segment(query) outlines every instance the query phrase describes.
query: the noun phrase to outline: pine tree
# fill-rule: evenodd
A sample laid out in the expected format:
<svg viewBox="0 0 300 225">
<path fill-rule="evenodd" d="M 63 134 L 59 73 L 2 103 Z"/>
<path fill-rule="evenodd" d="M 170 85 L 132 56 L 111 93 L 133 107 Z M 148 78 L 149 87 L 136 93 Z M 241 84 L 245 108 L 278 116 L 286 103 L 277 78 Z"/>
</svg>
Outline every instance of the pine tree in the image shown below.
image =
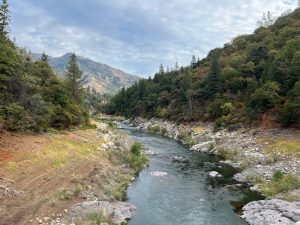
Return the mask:
<svg viewBox="0 0 300 225">
<path fill-rule="evenodd" d="M 8 26 L 9 26 L 10 19 L 10 15 L 8 1 L 6 0 L 2 0 L 2 3 L 0 7 L 0 35 L 8 36 L 7 35 L 9 30 Z"/>
<path fill-rule="evenodd" d="M 193 55 L 192 58 L 191 63 L 191 67 L 194 68 L 195 67 L 197 62 L 196 59 L 195 55 Z"/>
<path fill-rule="evenodd" d="M 205 94 L 207 98 L 215 98 L 216 94 L 221 93 L 223 88 L 220 76 L 220 72 L 219 57 L 220 57 L 219 53 L 216 52 L 212 54 L 210 60 L 211 63 L 210 68 L 210 72 L 208 75 L 207 80 L 206 78 Z"/>
<path fill-rule="evenodd" d="M 82 88 L 80 82 L 81 77 L 83 72 L 80 70 L 76 55 L 73 53 L 71 56 L 67 67 L 66 78 L 67 87 L 69 92 L 70 97 L 77 102 L 81 102 L 82 98 Z"/>
<path fill-rule="evenodd" d="M 177 61 L 175 64 L 175 71 L 178 71 L 179 70 L 179 66 Z"/>
<path fill-rule="evenodd" d="M 159 74 L 161 75 L 165 73 L 164 68 L 162 62 L 159 68 Z"/>
<path fill-rule="evenodd" d="M 48 62 L 48 57 L 45 53 L 45 51 L 41 56 L 41 61 L 46 62 Z"/>
</svg>

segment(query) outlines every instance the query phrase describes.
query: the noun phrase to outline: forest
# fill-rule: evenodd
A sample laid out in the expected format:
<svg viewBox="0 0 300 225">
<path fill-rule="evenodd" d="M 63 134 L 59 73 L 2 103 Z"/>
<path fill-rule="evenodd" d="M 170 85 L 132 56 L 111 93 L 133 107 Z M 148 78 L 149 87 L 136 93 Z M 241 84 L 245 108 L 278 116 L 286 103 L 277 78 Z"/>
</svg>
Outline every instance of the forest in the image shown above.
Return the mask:
<svg viewBox="0 0 300 225">
<path fill-rule="evenodd" d="M 79 68 L 75 53 L 71 56 L 65 76 L 62 78 L 57 76 L 48 63 L 47 55 L 43 54 L 40 60 L 33 61 L 31 55 L 25 50 L 16 46 L 14 42 L 10 40 L 9 35 L 10 12 L 7 0 L 3 0 L 0 9 L 0 126 L 6 129 L 14 131 L 27 131 L 38 132 L 45 131 L 50 127 L 61 129 L 77 125 L 89 125 L 89 107 L 86 100 L 88 95 L 81 85 L 80 80 L 82 73 Z"/>
<path fill-rule="evenodd" d="M 180 122 L 187 121 L 214 121 L 216 128 L 240 124 L 260 122 L 263 117 L 267 117 L 272 121 L 286 127 L 300 127 L 300 8 L 280 17 L 272 22 L 265 17 L 253 34 L 238 36 L 229 43 L 225 44 L 223 48 L 218 48 L 211 50 L 206 58 L 197 61 L 194 55 L 190 66 L 178 68 L 177 63 L 174 69 L 165 70 L 162 64 L 158 73 L 152 78 L 144 79 L 130 88 L 121 90 L 106 107 L 106 113 L 122 115 L 129 117 L 141 116 L 147 118 L 156 117 Z"/>
</svg>

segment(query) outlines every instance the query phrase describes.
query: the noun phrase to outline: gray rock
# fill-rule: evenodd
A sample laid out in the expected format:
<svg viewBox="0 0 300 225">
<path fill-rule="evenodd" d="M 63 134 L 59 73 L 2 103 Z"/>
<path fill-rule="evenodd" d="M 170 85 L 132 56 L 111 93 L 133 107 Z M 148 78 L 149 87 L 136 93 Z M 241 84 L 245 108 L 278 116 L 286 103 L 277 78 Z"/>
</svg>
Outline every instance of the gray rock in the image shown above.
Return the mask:
<svg viewBox="0 0 300 225">
<path fill-rule="evenodd" d="M 223 176 L 217 172 L 215 171 L 213 171 L 209 173 L 209 177 L 211 178 L 215 178 L 213 179 L 218 178 L 222 178 Z"/>
<path fill-rule="evenodd" d="M 116 202 L 110 203 L 106 201 L 87 201 L 89 202 L 85 202 L 77 204 L 71 207 L 69 211 L 68 210 L 67 218 L 71 220 L 75 220 L 73 219 L 84 221 L 87 215 L 91 213 L 101 213 L 106 217 L 110 217 L 113 222 L 114 223 L 118 224 L 130 220 L 132 216 L 132 212 L 136 210 L 135 206 L 129 203 L 125 202 Z"/>
<path fill-rule="evenodd" d="M 213 141 L 207 141 L 209 142 L 205 142 L 198 144 L 197 144 L 191 147 L 191 150 L 194 151 L 203 152 L 205 153 L 210 151 L 211 146 L 214 146 L 215 144 L 215 142 Z"/>
<path fill-rule="evenodd" d="M 252 202 L 243 207 L 243 212 L 244 210 L 242 217 L 251 225 L 263 225 L 267 224 L 278 225 L 294 225 L 295 223 L 300 221 L 300 202 L 289 202 L 277 199 L 273 199 L 271 200 L 265 200 Z"/>
<path fill-rule="evenodd" d="M 161 172 L 157 171 L 155 172 L 151 172 L 151 176 L 159 177 L 168 175 L 168 173 L 166 172 Z"/>
</svg>

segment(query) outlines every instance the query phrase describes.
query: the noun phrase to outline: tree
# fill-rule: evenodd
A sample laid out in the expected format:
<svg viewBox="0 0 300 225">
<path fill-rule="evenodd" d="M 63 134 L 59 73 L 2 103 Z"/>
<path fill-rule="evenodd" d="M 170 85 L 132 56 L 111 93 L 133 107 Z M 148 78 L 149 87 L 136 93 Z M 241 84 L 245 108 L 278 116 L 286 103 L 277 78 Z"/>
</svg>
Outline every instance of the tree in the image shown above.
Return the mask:
<svg viewBox="0 0 300 225">
<path fill-rule="evenodd" d="M 48 57 L 45 53 L 45 51 L 41 56 L 41 60 L 44 62 L 48 62 Z"/>
<path fill-rule="evenodd" d="M 205 82 L 205 91 L 204 95 L 205 95 L 207 99 L 214 98 L 215 98 L 216 94 L 221 93 L 223 89 L 222 84 L 222 82 L 220 76 L 220 71 L 219 58 L 220 56 L 218 52 L 213 52 L 210 58 L 210 71 Z"/>
<path fill-rule="evenodd" d="M 7 36 L 9 30 L 8 25 L 9 27 L 10 18 L 9 5 L 7 0 L 2 0 L 2 3 L 0 7 L 0 35 Z"/>
<path fill-rule="evenodd" d="M 250 103 L 250 108 L 251 108 L 257 112 L 265 112 L 270 109 L 278 105 L 282 99 L 279 94 L 279 92 L 280 88 L 278 83 L 274 82 L 268 81 L 262 87 L 257 89 L 251 96 Z"/>
<path fill-rule="evenodd" d="M 82 93 L 83 91 L 80 82 L 81 77 L 83 72 L 80 70 L 76 55 L 73 53 L 70 57 L 70 59 L 67 67 L 66 78 L 67 87 L 69 92 L 70 97 L 76 102 L 82 102 Z"/>
<path fill-rule="evenodd" d="M 267 27 L 265 28 L 269 27 L 274 24 L 275 20 L 273 16 L 272 16 L 270 11 L 268 11 L 267 14 L 265 13 L 264 12 L 262 18 L 258 21 L 258 25 L 261 27 Z"/>
<path fill-rule="evenodd" d="M 191 67 L 194 68 L 196 66 L 197 62 L 195 55 L 193 55 L 192 58 L 191 63 Z"/>
<path fill-rule="evenodd" d="M 159 68 L 159 74 L 161 75 L 165 73 L 164 68 L 162 62 Z"/>
<path fill-rule="evenodd" d="M 174 70 L 175 68 L 175 71 L 179 71 L 179 66 L 177 61 L 176 60 L 175 66 Z"/>
</svg>

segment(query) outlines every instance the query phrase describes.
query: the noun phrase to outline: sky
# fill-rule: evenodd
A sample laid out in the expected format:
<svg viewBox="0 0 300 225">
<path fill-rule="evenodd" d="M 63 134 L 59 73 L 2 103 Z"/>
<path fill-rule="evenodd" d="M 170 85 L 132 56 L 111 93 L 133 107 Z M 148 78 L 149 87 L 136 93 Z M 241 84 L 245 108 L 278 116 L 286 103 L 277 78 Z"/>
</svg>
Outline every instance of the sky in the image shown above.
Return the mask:
<svg viewBox="0 0 300 225">
<path fill-rule="evenodd" d="M 289 9 L 294 10 L 297 5 L 297 0 L 171 0 L 30 0 L 9 0 L 12 19 L 11 24 L 11 36 L 15 38 L 18 45 L 29 49 L 36 54 L 44 52 L 51 56 L 57 57 L 69 52 L 74 52 L 81 56 L 116 67 L 130 73 L 146 77 L 155 73 L 162 62 L 164 66 L 174 67 L 176 61 L 181 65 L 188 65 L 193 55 L 200 58 L 205 57 L 212 48 L 221 47 L 238 35 L 250 33 L 254 31 L 257 26 L 257 22 L 264 12 L 270 11 L 274 16 L 278 16 Z"/>
</svg>

